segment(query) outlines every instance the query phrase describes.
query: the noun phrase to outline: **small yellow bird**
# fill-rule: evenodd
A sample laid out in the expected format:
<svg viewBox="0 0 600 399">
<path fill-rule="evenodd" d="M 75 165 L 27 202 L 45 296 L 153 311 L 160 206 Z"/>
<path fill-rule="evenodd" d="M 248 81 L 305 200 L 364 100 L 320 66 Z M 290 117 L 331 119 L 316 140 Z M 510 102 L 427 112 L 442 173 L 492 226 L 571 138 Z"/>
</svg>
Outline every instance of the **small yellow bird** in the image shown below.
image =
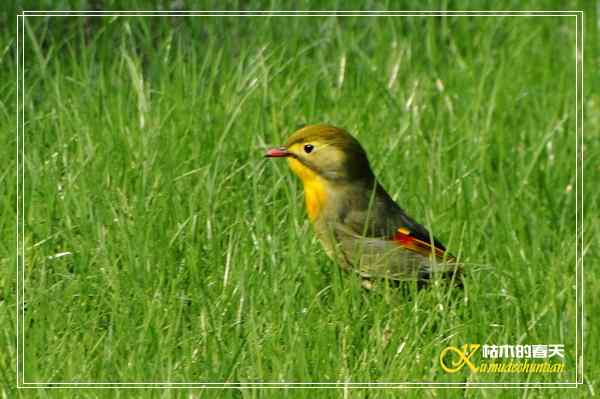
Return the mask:
<svg viewBox="0 0 600 399">
<path fill-rule="evenodd" d="M 365 278 L 385 278 L 393 280 L 422 281 L 428 280 L 432 274 L 439 272 L 446 276 L 454 276 L 460 269 L 454 257 L 448 254 L 444 246 L 423 227 L 406 214 L 377 181 L 372 171 L 365 151 L 354 137 L 342 129 L 324 124 L 304 126 L 291 135 L 284 146 L 267 150 L 265 156 L 270 158 L 285 157 L 290 168 L 302 181 L 307 212 L 319 239 L 329 257 L 337 261 L 342 268 L 355 271 Z"/>
</svg>

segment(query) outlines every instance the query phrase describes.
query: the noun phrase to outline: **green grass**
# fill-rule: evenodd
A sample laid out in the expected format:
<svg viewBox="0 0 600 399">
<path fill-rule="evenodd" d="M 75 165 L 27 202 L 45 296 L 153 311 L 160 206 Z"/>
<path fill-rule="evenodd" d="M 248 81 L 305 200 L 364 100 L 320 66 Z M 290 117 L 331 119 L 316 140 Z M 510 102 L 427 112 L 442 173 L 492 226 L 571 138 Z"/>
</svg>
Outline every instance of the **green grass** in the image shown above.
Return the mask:
<svg viewBox="0 0 600 399">
<path fill-rule="evenodd" d="M 575 380 L 575 53 L 574 17 L 80 17 L 28 17 L 25 42 L 24 227 L 25 269 L 25 382 L 539 382 L 569 382 Z M 379 179 L 397 201 L 467 264 L 464 292 L 437 286 L 418 292 L 411 286 L 407 292 L 381 284 L 365 292 L 356 276 L 342 273 L 319 246 L 304 213 L 301 186 L 282 162 L 262 158 L 267 145 L 282 143 L 298 124 L 326 122 L 346 128 L 363 142 Z M 15 384 L 16 224 L 13 210 L 3 217 L 0 278 L 1 372 L 4 396 L 67 397 L 256 397 L 260 396 L 341 397 L 342 390 L 271 390 L 12 390 Z M 477 374 L 467 371 L 445 375 L 437 358 L 446 345 L 481 344 L 565 344 L 567 372 L 559 375 Z M 597 48 L 589 44 L 598 38 L 595 10 L 586 10 L 584 247 L 591 252 L 599 243 L 598 205 L 600 106 Z M 1 155 L 13 166 L 1 173 L 4 210 L 15 209 L 16 20 L 12 9 L 2 21 L 12 28 L 2 34 L 2 131 L 7 133 Z M 598 336 L 590 333 L 586 325 L 586 378 L 580 390 L 351 390 L 352 397 L 446 397 L 565 397 L 598 394 Z M 598 312 L 597 252 L 586 257 L 586 319 L 590 325 Z M 506 5 L 506 9 L 582 9 L 577 1 L 561 6 L 547 0 L 542 6 Z M 440 9 L 438 2 L 417 9 Z M 408 9 L 392 4 L 379 9 Z"/>
</svg>

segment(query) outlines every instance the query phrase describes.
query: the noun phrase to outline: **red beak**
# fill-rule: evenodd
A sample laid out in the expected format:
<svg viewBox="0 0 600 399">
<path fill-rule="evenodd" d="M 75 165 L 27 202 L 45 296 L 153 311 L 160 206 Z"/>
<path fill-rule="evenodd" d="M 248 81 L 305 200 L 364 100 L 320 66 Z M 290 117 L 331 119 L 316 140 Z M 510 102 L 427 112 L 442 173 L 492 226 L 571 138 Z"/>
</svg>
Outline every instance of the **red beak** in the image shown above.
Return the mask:
<svg viewBox="0 0 600 399">
<path fill-rule="evenodd" d="M 265 157 L 287 157 L 291 155 L 284 146 L 279 148 L 276 148 L 268 149 L 265 155 Z"/>
</svg>

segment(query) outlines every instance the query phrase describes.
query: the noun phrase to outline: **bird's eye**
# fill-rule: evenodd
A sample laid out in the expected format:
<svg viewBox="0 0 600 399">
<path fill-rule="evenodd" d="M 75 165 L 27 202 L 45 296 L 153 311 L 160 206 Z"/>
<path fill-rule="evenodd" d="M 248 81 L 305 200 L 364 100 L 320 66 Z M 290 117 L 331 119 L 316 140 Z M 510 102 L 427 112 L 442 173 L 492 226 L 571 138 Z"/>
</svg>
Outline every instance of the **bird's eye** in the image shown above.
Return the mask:
<svg viewBox="0 0 600 399">
<path fill-rule="evenodd" d="M 313 151 L 314 147 L 312 144 L 306 144 L 304 147 L 304 151 L 307 153 L 311 153 Z"/>
</svg>

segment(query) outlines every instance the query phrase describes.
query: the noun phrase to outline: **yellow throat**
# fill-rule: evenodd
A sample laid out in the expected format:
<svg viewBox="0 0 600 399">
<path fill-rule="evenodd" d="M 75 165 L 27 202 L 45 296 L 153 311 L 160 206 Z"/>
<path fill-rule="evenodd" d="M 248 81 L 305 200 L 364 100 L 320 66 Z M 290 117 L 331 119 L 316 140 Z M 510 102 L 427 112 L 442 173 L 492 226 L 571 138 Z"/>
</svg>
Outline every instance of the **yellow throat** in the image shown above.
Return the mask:
<svg viewBox="0 0 600 399">
<path fill-rule="evenodd" d="M 317 218 L 323 207 L 327 198 L 326 184 L 325 180 L 309 168 L 296 159 L 290 157 L 287 159 L 290 169 L 303 181 L 305 201 L 309 218 L 313 222 Z"/>
</svg>

